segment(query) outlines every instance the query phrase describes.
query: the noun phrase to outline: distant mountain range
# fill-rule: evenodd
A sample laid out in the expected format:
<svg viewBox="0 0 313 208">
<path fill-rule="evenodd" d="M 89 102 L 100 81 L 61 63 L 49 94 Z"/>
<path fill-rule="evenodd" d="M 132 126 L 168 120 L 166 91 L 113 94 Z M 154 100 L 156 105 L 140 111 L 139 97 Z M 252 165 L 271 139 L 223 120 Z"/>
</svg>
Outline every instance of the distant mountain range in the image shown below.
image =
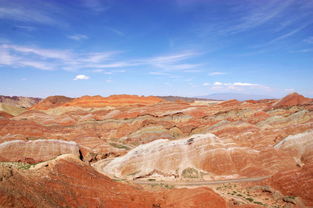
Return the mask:
<svg viewBox="0 0 313 208">
<path fill-rule="evenodd" d="M 274 97 L 265 95 L 254 95 L 250 94 L 232 93 L 215 93 L 213 94 L 212 94 L 204 96 L 199 96 L 199 98 L 211 99 L 218 100 L 226 100 L 235 99 L 241 101 L 248 100 L 252 100 L 269 99 L 275 99 Z"/>
<path fill-rule="evenodd" d="M 201 100 L 205 101 L 207 100 L 211 100 L 211 99 L 196 97 L 190 97 L 174 96 L 158 96 L 159 98 L 169 101 L 173 102 L 177 101 L 192 102 L 193 102 L 197 100 Z"/>
</svg>

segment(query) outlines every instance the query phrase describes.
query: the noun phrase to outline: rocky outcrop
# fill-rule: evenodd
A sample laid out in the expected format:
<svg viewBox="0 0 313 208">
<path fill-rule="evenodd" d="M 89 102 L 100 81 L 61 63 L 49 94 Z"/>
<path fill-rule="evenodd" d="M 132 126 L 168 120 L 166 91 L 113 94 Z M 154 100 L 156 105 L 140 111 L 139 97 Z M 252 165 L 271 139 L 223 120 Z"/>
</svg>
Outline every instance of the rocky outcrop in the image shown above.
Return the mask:
<svg viewBox="0 0 313 208">
<path fill-rule="evenodd" d="M 0 161 L 23 162 L 32 163 L 36 163 L 49 160 L 63 154 L 72 154 L 78 157 L 80 156 L 79 151 L 79 146 L 75 142 L 71 142 L 59 140 L 37 140 L 31 141 L 13 140 L 11 141 L 4 142 L 0 144 Z"/>
</svg>

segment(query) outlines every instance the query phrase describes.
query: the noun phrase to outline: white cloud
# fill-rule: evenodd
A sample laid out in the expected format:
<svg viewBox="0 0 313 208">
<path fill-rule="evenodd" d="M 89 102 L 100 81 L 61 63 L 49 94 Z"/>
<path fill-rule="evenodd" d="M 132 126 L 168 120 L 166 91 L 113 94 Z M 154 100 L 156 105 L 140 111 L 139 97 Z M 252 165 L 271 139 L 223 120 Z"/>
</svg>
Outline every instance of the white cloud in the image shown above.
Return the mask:
<svg viewBox="0 0 313 208">
<path fill-rule="evenodd" d="M 223 72 L 213 72 L 209 73 L 209 76 L 215 76 L 220 75 L 224 75 L 227 73 Z"/>
<path fill-rule="evenodd" d="M 269 87 L 262 85 L 253 83 L 239 82 L 228 83 L 220 82 L 216 81 L 218 82 L 215 82 L 211 85 L 207 83 L 205 83 L 207 84 L 202 86 L 211 86 L 212 89 L 217 90 L 235 90 L 252 89 L 261 89 L 266 90 L 270 89 Z"/>
<path fill-rule="evenodd" d="M 235 86 L 260 86 L 258 84 L 248 83 L 236 82 L 232 84 Z"/>
<path fill-rule="evenodd" d="M 93 11 L 97 13 L 99 13 L 106 10 L 107 8 L 108 10 L 108 6 L 103 4 L 101 0 L 81 0 L 84 6 Z"/>
<path fill-rule="evenodd" d="M 67 36 L 68 38 L 73 40 L 80 41 L 78 40 L 88 39 L 88 36 L 83 34 L 75 34 L 73 35 Z"/>
<path fill-rule="evenodd" d="M 201 84 L 204 86 L 209 86 L 210 84 L 206 82 L 206 83 Z"/>
<path fill-rule="evenodd" d="M 215 86 L 228 85 L 227 83 L 216 82 L 215 81 L 213 85 Z"/>
<path fill-rule="evenodd" d="M 249 83 L 239 82 L 230 83 L 214 82 L 214 84 L 212 85 L 217 86 L 234 86 L 247 87 L 258 86 L 262 86 L 258 84 Z"/>
<path fill-rule="evenodd" d="M 75 80 L 86 80 L 90 79 L 90 77 L 82 74 L 78 74 L 80 75 L 76 75 L 74 79 Z"/>
</svg>

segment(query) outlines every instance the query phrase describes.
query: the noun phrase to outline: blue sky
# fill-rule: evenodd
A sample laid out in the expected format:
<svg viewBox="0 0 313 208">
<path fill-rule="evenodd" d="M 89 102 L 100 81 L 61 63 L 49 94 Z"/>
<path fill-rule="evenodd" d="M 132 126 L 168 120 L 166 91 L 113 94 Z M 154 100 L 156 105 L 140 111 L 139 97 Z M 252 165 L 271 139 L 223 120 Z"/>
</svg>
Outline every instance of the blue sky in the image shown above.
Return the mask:
<svg viewBox="0 0 313 208">
<path fill-rule="evenodd" d="M 169 0 L 107 0 L 74 0 L 70 1 L 58 0 L 0 0 L 0 94 L 44 97 L 51 95 L 63 95 L 67 96 L 125 94 L 156 95 L 200 96 L 216 93 L 230 92 L 263 95 L 278 97 L 294 91 L 313 97 L 313 1 L 309 0 Z"/>
</svg>

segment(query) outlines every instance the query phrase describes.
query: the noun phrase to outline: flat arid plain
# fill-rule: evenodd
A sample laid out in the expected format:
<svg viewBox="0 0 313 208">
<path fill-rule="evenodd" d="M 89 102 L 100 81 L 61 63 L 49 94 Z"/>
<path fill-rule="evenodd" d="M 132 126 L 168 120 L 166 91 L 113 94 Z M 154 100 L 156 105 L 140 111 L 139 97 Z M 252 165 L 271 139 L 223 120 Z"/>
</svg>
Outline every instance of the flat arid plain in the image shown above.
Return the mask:
<svg viewBox="0 0 313 208">
<path fill-rule="evenodd" d="M 296 93 L 292 93 L 280 99 L 248 100 L 244 101 L 230 100 L 225 101 L 188 99 L 181 98 L 176 100 L 150 96 L 122 95 L 115 95 L 107 97 L 95 96 L 86 96 L 75 98 L 60 96 L 53 96 L 41 99 L 22 97 L 1 97 L 0 137 L 0 207 L 145 207 L 149 208 L 170 207 L 184 208 L 191 207 L 313 207 L 313 100 Z"/>
</svg>

